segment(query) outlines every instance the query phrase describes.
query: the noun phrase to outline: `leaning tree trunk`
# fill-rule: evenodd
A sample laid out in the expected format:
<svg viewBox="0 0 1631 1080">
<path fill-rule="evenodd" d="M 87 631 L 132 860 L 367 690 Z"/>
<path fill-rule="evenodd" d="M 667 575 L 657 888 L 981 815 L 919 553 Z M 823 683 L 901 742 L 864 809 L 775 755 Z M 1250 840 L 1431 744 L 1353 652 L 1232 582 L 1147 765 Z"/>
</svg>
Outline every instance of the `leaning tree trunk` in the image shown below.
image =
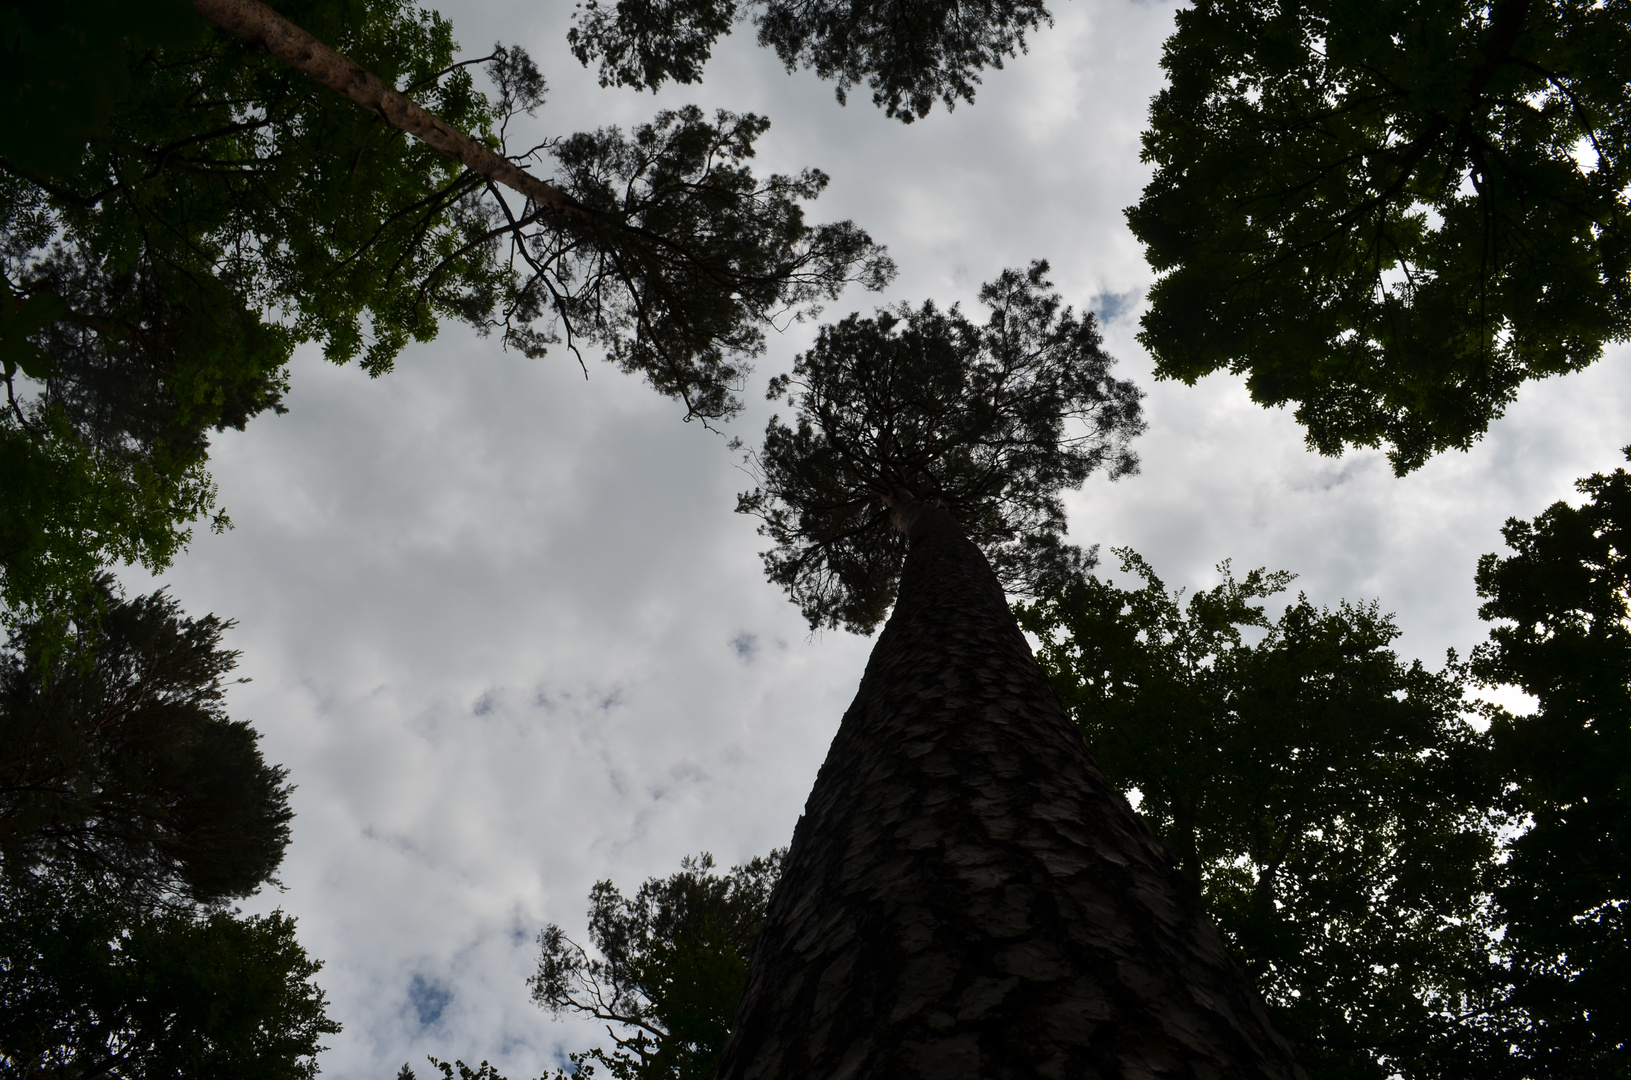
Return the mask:
<svg viewBox="0 0 1631 1080">
<path fill-rule="evenodd" d="M 564 191 L 536 179 L 480 141 L 442 121 L 362 67 L 258 0 L 194 0 L 195 9 L 206 19 L 253 46 L 263 48 L 288 65 L 380 117 L 393 126 L 468 167 L 477 174 L 526 196 L 537 206 L 578 225 L 594 224 L 594 215 Z"/>
<path fill-rule="evenodd" d="M 986 560 L 946 511 L 917 505 L 897 603 L 809 797 L 773 898 L 718 1080 L 994 1080 L 998 1078 L 1299 1078 L 1302 1074 L 1167 851 L 1098 770 L 1033 658 Z"/>
</svg>

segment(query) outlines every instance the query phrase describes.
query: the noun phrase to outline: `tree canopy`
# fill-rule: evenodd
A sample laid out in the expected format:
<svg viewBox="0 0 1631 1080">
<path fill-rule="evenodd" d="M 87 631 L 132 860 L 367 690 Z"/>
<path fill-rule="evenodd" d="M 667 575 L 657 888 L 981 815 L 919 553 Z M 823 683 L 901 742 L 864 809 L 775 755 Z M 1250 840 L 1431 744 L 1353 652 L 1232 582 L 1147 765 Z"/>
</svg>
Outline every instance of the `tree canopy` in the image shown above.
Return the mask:
<svg viewBox="0 0 1631 1080">
<path fill-rule="evenodd" d="M 1531 521 L 1510 519 L 1503 530 L 1510 553 L 1484 555 L 1476 573 L 1483 617 L 1495 623 L 1487 645 L 1474 654 L 1474 672 L 1490 683 L 1514 685 L 1537 699 L 1530 715 L 1495 712 L 1490 729 L 1503 773 L 1514 786 L 1514 802 L 1533 822 L 1512 844 L 1494 893 L 1507 927 L 1502 940 L 1529 1024 L 1515 1039 L 1523 1056 L 1548 1077 L 1622 1076 L 1631 1066 L 1631 1008 L 1624 989 L 1631 984 L 1631 606 L 1631 476 L 1624 468 L 1580 480 L 1581 506 L 1558 502 Z"/>
<path fill-rule="evenodd" d="M 1255 570 L 1238 579 L 1224 563 L 1222 584 L 1189 595 L 1168 588 L 1136 552 L 1117 549 L 1129 588 L 1086 574 L 1021 611 L 1021 623 L 1043 641 L 1039 658 L 1110 781 L 1140 797 L 1140 812 L 1171 846 L 1311 1077 L 1373 1080 L 1503 1074 L 1504 1030 L 1490 1011 L 1503 1004 L 1506 983 L 1489 953 L 1488 882 L 1498 839 L 1500 787 L 1486 757 L 1487 740 L 1463 717 L 1465 672 L 1453 659 L 1440 673 L 1399 659 L 1390 646 L 1400 632 L 1375 604 L 1317 609 L 1303 596 L 1274 619 L 1262 607 L 1293 575 Z"/>
<path fill-rule="evenodd" d="M 1530 380 L 1581 369 L 1631 333 L 1631 167 L 1627 147 L 1631 85 L 1631 18 L 1624 0 L 1501 0 L 1482 2 L 1322 0 L 1289 6 L 1264 0 L 1205 0 L 1181 11 L 1162 60 L 1171 80 L 1152 105 L 1143 156 L 1157 172 L 1128 218 L 1158 276 L 1140 338 L 1156 358 L 1158 375 L 1192 381 L 1220 369 L 1243 373 L 1256 402 L 1293 406 L 1312 447 L 1330 455 L 1352 446 L 1384 446 L 1401 474 L 1445 449 L 1470 447 Z M 836 82 L 839 99 L 864 82 L 888 114 L 909 121 L 942 102 L 972 101 L 980 71 L 1014 55 L 1050 17 L 1041 3 L 742 3 L 719 0 L 586 0 L 569 37 L 579 61 L 598 64 L 602 84 L 644 86 L 696 81 L 717 38 L 748 17 L 790 70 L 803 65 Z"/>
<path fill-rule="evenodd" d="M 1102 467 L 1114 478 L 1137 469 L 1128 442 L 1142 430 L 1139 389 L 1113 377 L 1092 313 L 1075 314 L 1051 289 L 1045 261 L 1023 271 L 1009 270 L 981 288 L 980 301 L 992 310 L 983 324 L 968 320 L 956 306 L 943 312 L 931 302 L 878 311 L 871 319 L 856 314 L 820 330 L 815 347 L 796 358 L 793 374 L 772 380 L 769 395 L 798 410 L 794 427 L 772 417 L 762 449 L 748 460 L 758 469 L 760 486 L 740 497 L 738 510 L 762 517 L 761 532 L 776 544 L 763 555 L 769 578 L 786 590 L 811 623 L 868 632 L 886 616 L 898 583 L 905 542 L 891 521 L 892 510 L 907 498 L 947 508 L 987 555 L 1006 587 L 1025 591 L 1075 558 L 1061 542 L 1066 523 L 1059 493 Z"/>
<path fill-rule="evenodd" d="M 928 114 L 938 99 L 950 111 L 958 101 L 972 102 L 984 68 L 1002 69 L 1004 60 L 1026 49 L 1026 35 L 1052 20 L 1042 0 L 824 0 L 797 4 L 785 0 L 615 0 L 585 0 L 568 39 L 575 56 L 585 65 L 598 62 L 601 84 L 654 89 L 668 81 L 696 83 L 716 41 L 741 19 L 752 17 L 761 46 L 773 48 L 790 72 L 803 66 L 834 82 L 837 99 L 845 104 L 850 90 L 864 84 L 887 115 L 909 123 Z"/>
<path fill-rule="evenodd" d="M 206 906 L 249 895 L 273 878 L 289 840 L 290 807 L 286 771 L 265 762 L 250 724 L 226 716 L 223 686 L 239 655 L 221 647 L 220 636 L 231 624 L 212 616 L 191 620 L 162 592 L 127 602 L 104 589 L 98 606 L 88 605 L 69 647 L 44 656 L 39 626 L 26 626 L 0 650 L 0 873 L 9 876 L 40 872 L 80 880 L 134 908 L 176 899 Z"/>
<path fill-rule="evenodd" d="M 321 965 L 308 957 L 296 939 L 294 921 L 282 914 L 242 917 L 225 912 L 153 911 L 133 919 L 124 907 L 62 880 L 7 876 L 0 884 L 0 1078 L 22 1080 L 51 1076 L 105 1077 L 109 1080 L 168 1080 L 175 1077 L 242 1077 L 248 1080 L 307 1080 L 316 1075 L 320 1038 L 340 1030 L 327 1016 L 324 994 L 310 981 Z"/>
<path fill-rule="evenodd" d="M 383 373 L 409 341 L 431 338 L 444 318 L 460 318 L 536 356 L 558 340 L 571 349 L 590 343 L 706 420 L 731 414 L 748 360 L 762 348 L 765 319 L 789 307 L 799 312 L 856 279 L 877 287 L 893 272 L 890 262 L 854 224 L 808 225 L 801 207 L 827 183 L 819 171 L 757 178 L 747 164 L 768 123 L 757 116 L 675 109 L 627 132 L 612 127 L 563 137 L 512 154 L 513 161 L 554 167 L 570 216 L 504 195 L 488 178 L 399 131 L 248 44 L 156 0 L 152 22 L 133 21 L 126 4 L 5 6 L 1 25 L 8 120 L 0 136 L 0 342 L 8 400 L 0 421 L 0 455 L 8 478 L 0 520 L 0 601 L 10 611 L 42 610 L 81 590 L 98 567 L 123 560 L 161 569 L 216 500 L 206 467 L 208 435 L 280 407 L 292 348 L 317 341 L 330 359 Z M 505 153 L 509 121 L 541 103 L 544 81 L 522 51 L 500 47 L 487 57 L 459 61 L 447 20 L 399 0 L 289 0 L 282 11 L 479 142 Z M 496 93 L 478 93 L 470 72 L 485 63 Z"/>
<path fill-rule="evenodd" d="M 13 611 L 64 600 L 100 565 L 119 560 L 164 567 L 215 498 L 205 467 L 208 435 L 280 407 L 290 349 L 300 340 L 321 339 L 330 357 L 384 368 L 407 340 L 432 333 L 436 317 L 458 299 L 491 304 L 503 279 L 486 253 L 459 254 L 474 225 L 454 210 L 471 185 L 429 148 L 398 138 L 352 106 L 213 30 L 184 4 L 153 5 L 95 4 L 92 10 L 33 5 L 6 8 L 8 64 L 8 122 L 0 149 L 0 234 L 6 304 L 24 318 L 12 322 L 5 372 L 9 409 L 0 425 L 7 465 L 0 596 Z M 453 59 L 448 23 L 389 2 L 362 6 L 312 2 L 291 9 L 391 76 L 424 85 L 428 101 L 455 122 L 490 130 L 498 111 L 474 92 L 466 69 L 434 79 Z M 442 262 L 434 290 L 414 288 Z"/>
<path fill-rule="evenodd" d="M 312 978 L 320 967 L 296 941 L 293 921 L 280 913 L 245 917 L 225 905 L 272 883 L 290 837 L 287 772 L 264 761 L 254 729 L 224 711 L 225 683 L 238 657 L 219 642 L 230 623 L 211 616 L 189 619 L 164 592 L 125 601 L 103 579 L 63 630 L 50 620 L 18 622 L 0 650 L 0 1077 L 101 1076 L 118 1079 L 227 1075 L 282 1080 L 315 1075 L 320 1037 L 338 1031 Z"/>
<path fill-rule="evenodd" d="M 616 1046 L 609 1054 L 600 1048 L 573 1056 L 581 1075 L 592 1075 L 595 1064 L 604 1067 L 615 1080 L 713 1080 L 747 976 L 748 965 L 784 855 L 779 850 L 717 875 L 711 855 L 682 859 L 682 870 L 668 877 L 647 879 L 633 897 L 625 897 L 611 880 L 597 882 L 590 893 L 589 936 L 596 956 L 569 938 L 553 923 L 540 933 L 540 966 L 530 982 L 535 1002 L 553 1014 L 576 1013 L 605 1022 Z"/>
<path fill-rule="evenodd" d="M 1128 218 L 1158 276 L 1140 337 L 1155 357 L 1158 375 L 1190 382 L 1219 369 L 1242 373 L 1259 404 L 1293 406 L 1312 447 L 1331 455 L 1349 446 L 1385 446 L 1398 473 L 1414 469 L 1435 452 L 1471 446 L 1528 380 L 1581 369 L 1631 332 L 1631 9 L 1623 0 L 1405 0 L 1380 4 L 1358 0 L 1204 0 L 1180 10 L 1162 62 L 1171 82 L 1152 103 L 1143 154 L 1156 173 Z"/>
</svg>

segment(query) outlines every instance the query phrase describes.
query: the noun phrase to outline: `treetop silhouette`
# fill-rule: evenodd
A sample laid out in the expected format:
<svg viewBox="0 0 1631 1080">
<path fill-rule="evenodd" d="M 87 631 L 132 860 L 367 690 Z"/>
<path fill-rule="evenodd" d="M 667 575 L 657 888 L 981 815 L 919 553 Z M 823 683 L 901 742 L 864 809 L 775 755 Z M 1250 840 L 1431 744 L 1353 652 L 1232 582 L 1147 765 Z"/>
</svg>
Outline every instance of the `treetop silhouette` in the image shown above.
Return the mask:
<svg viewBox="0 0 1631 1080">
<path fill-rule="evenodd" d="M 749 460 L 759 473 L 759 487 L 739 497 L 739 511 L 762 517 L 761 532 L 777 544 L 763 555 L 767 573 L 799 606 L 811 623 L 869 633 L 883 619 L 895 595 L 906 544 L 900 516 L 913 501 L 945 508 L 984 552 L 1006 587 L 1029 593 L 1038 580 L 1082 557 L 1064 546 L 1065 518 L 1059 494 L 1101 468 L 1114 478 L 1137 470 L 1129 441 L 1143 429 L 1138 388 L 1113 376 L 1093 316 L 1066 308 L 1046 277 L 1048 264 L 1038 260 L 1025 271 L 1007 270 L 979 291 L 991 314 L 982 324 L 970 320 L 955 306 L 943 312 L 932 303 L 881 310 L 869 319 L 856 315 L 821 328 L 815 347 L 796 358 L 793 373 L 773 379 L 769 393 L 798 410 L 793 427 L 773 417 L 761 450 Z"/>
<path fill-rule="evenodd" d="M 960 101 L 972 103 L 983 68 L 997 68 L 1026 47 L 1026 34 L 1053 20 L 1042 0 L 822 0 L 813 4 L 782 0 L 648 0 L 589 0 L 581 5 L 568 41 L 574 54 L 585 66 L 598 61 L 601 84 L 656 89 L 667 81 L 696 83 L 718 37 L 729 34 L 734 23 L 751 17 L 757 28 L 759 45 L 773 48 L 790 73 L 801 66 L 835 82 L 836 99 L 845 104 L 850 90 L 863 84 L 872 90 L 872 103 L 906 124 L 927 115 L 938 99 L 949 111 Z"/>
<path fill-rule="evenodd" d="M 1007 604 L 993 561 L 1021 583 L 1083 566 L 1089 558 L 1064 546 L 1059 490 L 1103 466 L 1112 474 L 1133 468 L 1127 440 L 1140 429 L 1137 389 L 1111 378 L 1091 319 L 1063 310 L 1040 265 L 1003 275 L 981 294 L 994 313 L 983 326 L 927 306 L 829 326 L 780 390 L 795 386 L 796 428 L 773 420 L 758 460 L 764 481 L 743 503 L 779 545 L 765 556 L 768 571 L 816 622 L 869 630 L 895 602 L 799 821 L 769 908 L 719 1074 L 721 1080 L 842 1076 L 863 1080 L 1183 1075 L 1297 1079 L 1302 1075 L 1171 855 L 1100 772 L 1042 673 Z M 980 538 L 997 558 L 989 561 L 964 530 Z"/>
<path fill-rule="evenodd" d="M 0 649 L 0 880 L 37 876 L 78 883 L 127 909 L 215 906 L 253 894 L 274 878 L 290 839 L 287 771 L 264 760 L 253 727 L 226 714 L 225 690 L 239 654 L 221 646 L 221 634 L 233 624 L 212 615 L 192 620 L 163 592 L 127 601 L 112 595 L 109 583 L 102 580 L 95 603 L 87 603 L 66 648 L 57 648 L 53 628 L 24 623 Z"/>
</svg>

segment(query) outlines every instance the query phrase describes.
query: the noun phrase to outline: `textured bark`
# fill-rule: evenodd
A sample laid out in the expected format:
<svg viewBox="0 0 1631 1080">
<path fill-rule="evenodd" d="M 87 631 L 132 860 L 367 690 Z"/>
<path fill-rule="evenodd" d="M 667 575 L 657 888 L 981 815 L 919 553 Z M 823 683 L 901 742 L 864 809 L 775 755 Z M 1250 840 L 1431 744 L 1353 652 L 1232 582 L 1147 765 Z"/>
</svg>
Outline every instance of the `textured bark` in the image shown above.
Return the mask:
<svg viewBox="0 0 1631 1080">
<path fill-rule="evenodd" d="M 994 1080 L 998 1078 L 1299 1078 L 1303 1076 L 1165 849 L 1099 772 L 1034 660 L 985 559 L 944 510 L 925 509 L 906 517 L 911 541 L 898 599 L 797 826 L 719 1074 L 720 1080 Z"/>
<path fill-rule="evenodd" d="M 257 0 L 195 0 L 195 8 L 204 18 L 251 45 L 262 47 L 285 63 L 371 112 L 491 181 L 505 185 L 530 199 L 535 205 L 558 216 L 588 224 L 594 220 L 593 214 L 563 191 L 537 179 L 468 134 L 445 123 L 359 65 Z"/>
</svg>

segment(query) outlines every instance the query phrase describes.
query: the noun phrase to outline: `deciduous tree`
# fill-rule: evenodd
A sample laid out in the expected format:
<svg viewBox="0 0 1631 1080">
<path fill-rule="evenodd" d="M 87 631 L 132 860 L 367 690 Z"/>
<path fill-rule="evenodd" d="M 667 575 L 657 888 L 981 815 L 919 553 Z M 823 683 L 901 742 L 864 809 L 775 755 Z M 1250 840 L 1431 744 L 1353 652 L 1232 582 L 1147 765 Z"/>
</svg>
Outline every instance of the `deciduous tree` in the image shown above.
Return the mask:
<svg viewBox="0 0 1631 1080">
<path fill-rule="evenodd" d="M 772 890 L 780 872 L 783 852 L 775 851 L 718 875 L 710 855 L 683 859 L 681 871 L 667 878 L 648 878 L 633 897 L 625 897 L 610 880 L 597 882 L 590 893 L 589 938 L 594 954 L 569 938 L 553 923 L 540 933 L 541 954 L 537 973 L 530 982 L 535 1002 L 553 1014 L 574 1013 L 604 1022 L 616 1046 L 610 1053 L 598 1048 L 573 1056 L 578 1072 L 588 1077 L 599 1064 L 616 1080 L 713 1080 Z"/>
<path fill-rule="evenodd" d="M 188 619 L 163 592 L 125 601 L 103 580 L 66 626 L 22 620 L 0 652 L 0 1076 L 144 1078 L 221 1075 L 277 1078 L 312 1077 L 321 1036 L 337 1031 L 311 978 L 319 968 L 295 940 L 293 921 L 281 915 L 243 917 L 225 906 L 271 882 L 289 840 L 290 805 L 286 771 L 264 761 L 254 729 L 224 712 L 224 684 L 238 657 L 219 642 L 230 623 L 214 617 Z"/>
<path fill-rule="evenodd" d="M 132 918 L 129 909 L 61 878 L 8 875 L 0 884 L 0 1078 L 26 1080 L 44 1077 L 104 1077 L 108 1080 L 168 1080 L 175 1077 L 231 1076 L 255 1080 L 308 1080 L 315 1075 L 321 1037 L 341 1030 L 327 1015 L 323 992 L 310 981 L 321 965 L 309 958 L 296 939 L 294 921 L 281 913 L 244 917 L 229 913 L 157 910 Z"/>
<path fill-rule="evenodd" d="M 1476 574 L 1483 617 L 1495 623 L 1488 645 L 1474 654 L 1474 672 L 1488 682 L 1515 686 L 1537 699 L 1530 714 L 1495 713 L 1491 729 L 1504 776 L 1515 785 L 1515 809 L 1533 822 L 1512 844 L 1495 896 L 1507 927 L 1500 946 L 1512 965 L 1517 997 L 1531 1023 L 1513 1040 L 1534 1074 L 1561 1078 L 1617 1076 L 1631 1071 L 1631 900 L 1631 542 L 1631 474 L 1621 469 L 1580 480 L 1581 506 L 1558 502 L 1531 521 L 1510 519 L 1503 530 L 1510 553 L 1485 555 Z"/>
<path fill-rule="evenodd" d="M 1288 585 L 1292 575 L 1255 570 L 1238 579 L 1222 565 L 1223 583 L 1188 596 L 1167 588 L 1138 554 L 1121 548 L 1121 570 L 1135 579 L 1127 588 L 1088 574 L 1020 611 L 1021 625 L 1040 636 L 1042 665 L 1111 783 L 1139 796 L 1141 813 L 1180 856 L 1181 864 L 1311 1076 L 1333 1078 L 1516 1076 L 1507 1049 L 1514 1026 L 1504 975 L 1489 952 L 1499 927 L 1487 900 L 1501 826 L 1510 826 L 1485 736 L 1470 724 L 1463 665 L 1452 659 L 1439 673 L 1400 659 L 1390 647 L 1399 631 L 1374 603 L 1318 610 L 1302 595 L 1272 618 L 1262 605 Z"/>
<path fill-rule="evenodd" d="M 1318 0 L 1290 5 L 1264 0 L 1202 0 L 1180 11 L 1162 61 L 1171 81 L 1153 102 L 1143 156 L 1157 171 L 1129 219 L 1158 275 L 1141 335 L 1162 376 L 1190 381 L 1222 369 L 1243 373 L 1253 398 L 1264 405 L 1293 405 L 1311 446 L 1324 453 L 1385 444 L 1396 471 L 1408 472 L 1440 450 L 1469 447 L 1503 411 L 1525 381 L 1582 369 L 1631 332 L 1631 8 L 1622 0 L 1400 0 Z"/>
<path fill-rule="evenodd" d="M 110 904 L 138 913 L 154 907 L 206 905 L 248 896 L 272 879 L 289 841 L 289 792 L 285 770 L 265 762 L 250 724 L 229 718 L 224 707 L 225 682 L 239 654 L 221 647 L 220 636 L 231 624 L 212 616 L 191 620 L 163 592 L 129 601 L 118 598 L 104 585 L 73 629 L 70 647 L 50 649 L 55 637 L 27 624 L 0 652 L 0 877 L 41 874 L 97 892 Z"/>
</svg>

